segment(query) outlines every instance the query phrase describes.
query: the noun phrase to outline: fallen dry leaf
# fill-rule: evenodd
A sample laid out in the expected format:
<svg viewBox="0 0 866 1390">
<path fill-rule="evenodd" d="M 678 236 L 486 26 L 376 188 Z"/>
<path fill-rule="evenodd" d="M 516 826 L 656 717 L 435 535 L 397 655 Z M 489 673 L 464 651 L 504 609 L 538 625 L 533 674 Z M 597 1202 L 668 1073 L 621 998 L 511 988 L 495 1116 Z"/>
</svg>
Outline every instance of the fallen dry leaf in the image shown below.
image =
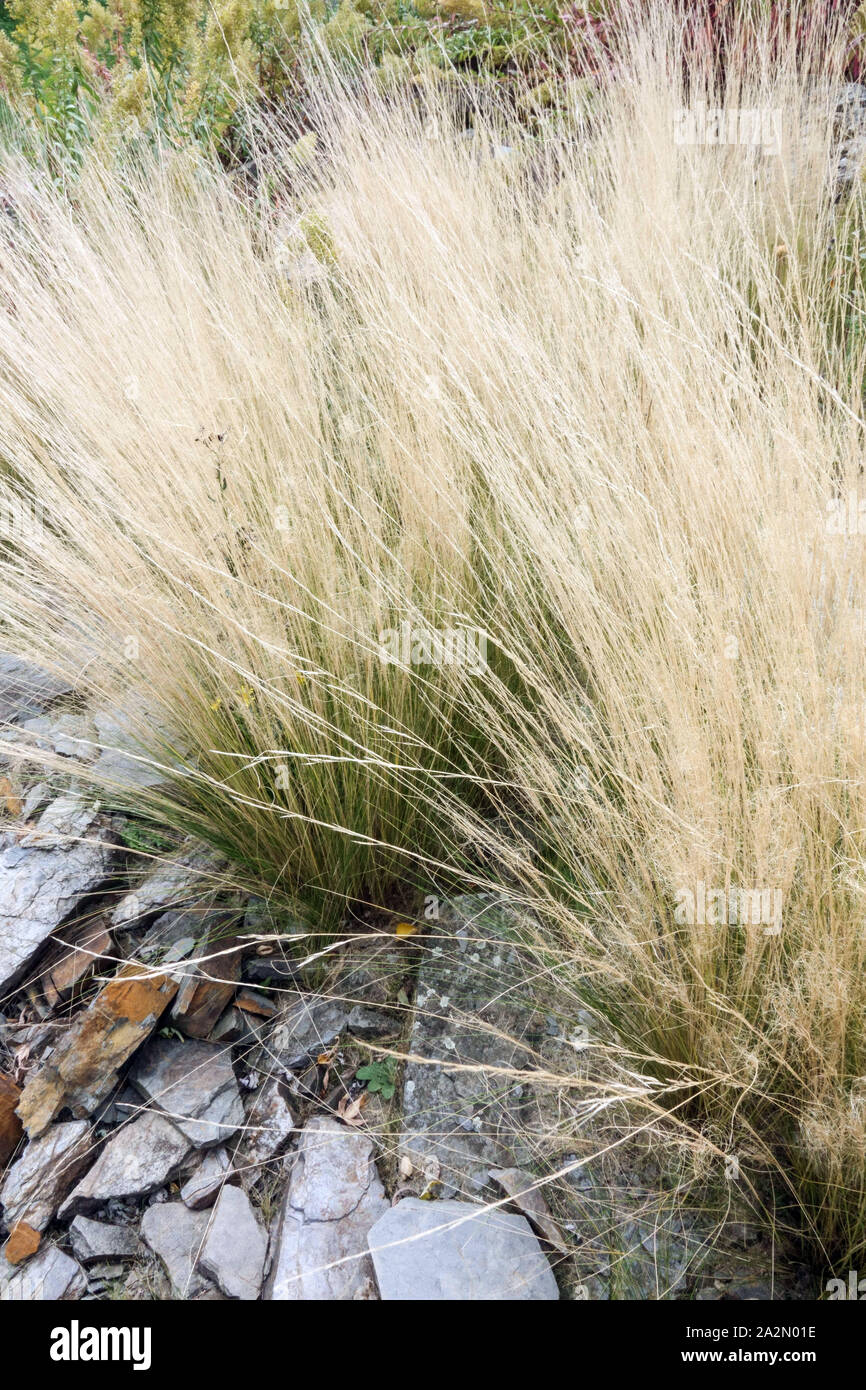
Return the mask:
<svg viewBox="0 0 866 1390">
<path fill-rule="evenodd" d="M 367 1093 L 364 1092 L 354 1100 L 349 1100 L 347 1094 L 340 1098 L 337 1109 L 337 1115 L 348 1125 L 357 1127 L 365 1123 L 361 1113 L 367 1100 Z"/>
<path fill-rule="evenodd" d="M 28 1069 L 28 1063 L 31 1049 L 29 1044 L 19 1046 L 13 1050 L 13 1077 L 16 1082 L 22 1082 Z"/>
</svg>

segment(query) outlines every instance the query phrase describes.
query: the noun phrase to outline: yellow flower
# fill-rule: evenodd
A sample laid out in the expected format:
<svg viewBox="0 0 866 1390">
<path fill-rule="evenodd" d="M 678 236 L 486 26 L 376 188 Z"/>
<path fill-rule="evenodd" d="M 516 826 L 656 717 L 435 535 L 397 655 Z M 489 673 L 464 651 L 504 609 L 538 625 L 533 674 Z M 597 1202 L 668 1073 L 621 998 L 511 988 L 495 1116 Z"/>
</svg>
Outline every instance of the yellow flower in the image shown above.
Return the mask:
<svg viewBox="0 0 866 1390">
<path fill-rule="evenodd" d="M 190 38 L 197 22 L 199 6 L 196 0 L 162 0 L 161 9 L 161 38 L 166 54 L 174 55 L 179 54 Z"/>
<path fill-rule="evenodd" d="M 249 686 L 244 685 L 239 689 L 239 694 L 245 706 L 249 707 L 254 692 Z"/>
<path fill-rule="evenodd" d="M 212 711 L 217 711 L 220 709 L 222 702 L 220 697 L 219 697 L 211 703 L 210 707 Z"/>
<path fill-rule="evenodd" d="M 74 0 L 60 0 L 53 7 L 43 13 L 40 20 L 39 37 L 43 46 L 69 58 L 74 57 L 77 49 L 78 29 L 78 15 Z"/>
<path fill-rule="evenodd" d="M 111 41 L 116 27 L 116 17 L 112 16 L 104 5 L 95 0 L 89 12 L 81 21 L 81 33 L 85 43 L 93 53 L 98 53 L 100 49 Z"/>
<path fill-rule="evenodd" d="M 418 6 L 420 13 L 426 17 L 431 17 L 435 15 L 452 15 L 463 19 L 483 21 L 487 16 L 488 8 L 483 0 L 426 0 L 422 0 L 423 8 Z"/>
<path fill-rule="evenodd" d="M 114 91 L 114 104 L 117 110 L 124 115 L 139 118 L 145 114 L 150 98 L 150 86 L 148 69 L 144 66 L 137 69 L 128 68 L 116 83 Z"/>
<path fill-rule="evenodd" d="M 204 34 L 205 59 L 211 63 L 224 64 L 227 60 L 230 66 L 245 66 L 251 59 L 251 50 L 248 43 L 249 30 L 253 15 L 250 0 L 227 0 L 208 19 Z"/>
</svg>

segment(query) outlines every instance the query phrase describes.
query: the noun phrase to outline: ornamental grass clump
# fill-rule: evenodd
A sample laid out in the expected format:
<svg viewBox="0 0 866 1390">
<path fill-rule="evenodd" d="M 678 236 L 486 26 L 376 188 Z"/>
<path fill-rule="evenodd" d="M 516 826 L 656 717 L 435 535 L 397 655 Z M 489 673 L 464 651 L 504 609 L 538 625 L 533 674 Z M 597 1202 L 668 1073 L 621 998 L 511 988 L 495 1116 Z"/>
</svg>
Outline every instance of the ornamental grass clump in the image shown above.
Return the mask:
<svg viewBox="0 0 866 1390">
<path fill-rule="evenodd" d="M 470 139 L 439 87 L 414 100 L 344 86 L 319 68 L 315 158 L 300 162 L 272 131 L 261 175 L 274 196 L 253 201 L 214 166 L 86 167 L 72 201 L 46 186 L 20 198 L 0 249 L 3 489 L 38 500 L 45 524 L 8 548 L 0 577 L 3 640 L 72 675 L 82 698 L 131 712 L 140 746 L 165 781 L 137 798 L 153 817 L 194 831 L 230 855 L 244 883 L 304 904 L 323 933 L 347 905 L 431 883 L 493 888 L 522 912 L 538 990 L 558 988 L 607 1019 L 620 1062 L 663 1098 L 671 1135 L 759 1200 L 771 1182 L 784 1228 L 832 1268 L 856 1267 L 866 1245 L 866 935 L 864 931 L 864 637 L 862 189 L 836 202 L 833 96 L 845 56 L 829 32 L 804 50 L 779 38 L 731 48 L 724 75 L 684 52 L 671 15 L 660 8 L 632 34 L 586 120 L 565 105 L 530 138 L 501 110 L 475 111 Z"/>
</svg>

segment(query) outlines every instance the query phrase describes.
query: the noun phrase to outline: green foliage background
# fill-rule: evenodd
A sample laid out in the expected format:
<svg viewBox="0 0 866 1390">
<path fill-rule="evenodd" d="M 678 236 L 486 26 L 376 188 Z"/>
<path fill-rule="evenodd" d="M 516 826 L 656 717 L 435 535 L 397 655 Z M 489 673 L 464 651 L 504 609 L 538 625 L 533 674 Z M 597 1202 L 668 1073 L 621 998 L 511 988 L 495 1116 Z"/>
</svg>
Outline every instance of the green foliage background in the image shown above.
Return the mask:
<svg viewBox="0 0 866 1390">
<path fill-rule="evenodd" d="M 142 137 L 215 144 L 222 154 L 239 153 L 239 112 L 247 99 L 281 108 L 303 106 L 306 66 L 301 57 L 311 46 L 337 63 L 366 67 L 382 87 L 437 82 L 468 76 L 474 83 L 513 88 L 530 116 L 557 103 L 557 73 L 593 81 L 621 21 L 644 0 L 459 0 L 83 0 L 5 0 L 0 5 L 0 99 L 16 119 L 36 123 L 55 150 L 75 154 L 95 135 L 107 147 Z M 854 76 L 859 76 L 861 45 L 866 37 L 866 5 L 854 0 L 813 0 L 806 10 L 788 0 L 674 0 L 694 22 L 694 31 L 716 52 L 723 50 L 722 30 L 736 10 L 784 18 L 807 13 L 813 25 L 842 12 L 851 29 Z"/>
<path fill-rule="evenodd" d="M 0 8 L 0 89 L 7 104 L 19 114 L 37 121 L 60 147 L 74 148 L 96 123 L 103 141 L 154 132 L 173 138 L 230 143 L 237 112 L 246 97 L 280 106 L 299 94 L 302 87 L 300 52 L 310 41 L 338 62 L 369 65 L 381 85 L 434 80 L 449 72 L 464 70 L 482 80 L 516 78 L 541 88 L 540 101 L 546 100 L 543 84 L 553 66 L 572 60 L 599 21 L 602 3 L 565 7 L 542 0 L 279 0 L 91 0 L 7 0 Z"/>
</svg>

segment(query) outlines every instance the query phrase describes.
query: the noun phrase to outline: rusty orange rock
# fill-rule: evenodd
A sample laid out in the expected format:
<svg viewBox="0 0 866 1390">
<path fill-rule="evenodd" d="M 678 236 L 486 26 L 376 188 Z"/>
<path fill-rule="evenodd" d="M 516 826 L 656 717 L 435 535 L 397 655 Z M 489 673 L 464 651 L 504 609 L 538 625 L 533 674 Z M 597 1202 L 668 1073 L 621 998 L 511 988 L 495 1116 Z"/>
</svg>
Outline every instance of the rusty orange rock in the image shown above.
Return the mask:
<svg viewBox="0 0 866 1390">
<path fill-rule="evenodd" d="M 15 1112 L 21 1095 L 21 1090 L 7 1074 L 0 1072 L 0 1170 L 5 1166 L 23 1136 L 22 1126 Z"/>
<path fill-rule="evenodd" d="M 118 1070 L 147 1038 L 177 991 L 178 981 L 165 974 L 152 974 L 143 966 L 127 965 L 105 986 L 86 1011 L 79 1015 L 46 1061 L 24 1087 L 18 1107 L 18 1114 L 31 1139 L 41 1134 L 62 1108 L 68 1108 L 77 1119 L 90 1114 L 113 1086 Z"/>
<path fill-rule="evenodd" d="M 17 1265 L 36 1253 L 41 1241 L 41 1233 L 23 1221 L 19 1221 L 12 1229 L 3 1251 L 6 1261 L 11 1265 Z"/>
<path fill-rule="evenodd" d="M 93 970 L 101 958 L 109 954 L 112 946 L 112 937 L 104 922 L 100 919 L 94 922 L 84 922 L 57 934 L 58 945 L 45 964 L 43 978 L 43 988 L 48 1004 L 52 1007 L 59 1005 L 66 996 L 70 995 Z"/>
<path fill-rule="evenodd" d="M 246 1013 L 250 1013 L 266 1019 L 272 1018 L 278 1011 L 277 1005 L 271 1000 L 260 992 L 254 990 L 244 989 L 238 992 L 235 1001 L 236 1007 Z"/>
<path fill-rule="evenodd" d="M 199 966 L 193 961 L 183 963 L 189 970 L 181 984 L 171 1009 L 171 1019 L 186 1036 L 197 1039 L 207 1038 L 235 992 L 240 975 L 243 948 L 235 945 L 236 938 L 232 937 L 215 942 L 212 949 L 205 943 L 205 958 Z"/>
</svg>

